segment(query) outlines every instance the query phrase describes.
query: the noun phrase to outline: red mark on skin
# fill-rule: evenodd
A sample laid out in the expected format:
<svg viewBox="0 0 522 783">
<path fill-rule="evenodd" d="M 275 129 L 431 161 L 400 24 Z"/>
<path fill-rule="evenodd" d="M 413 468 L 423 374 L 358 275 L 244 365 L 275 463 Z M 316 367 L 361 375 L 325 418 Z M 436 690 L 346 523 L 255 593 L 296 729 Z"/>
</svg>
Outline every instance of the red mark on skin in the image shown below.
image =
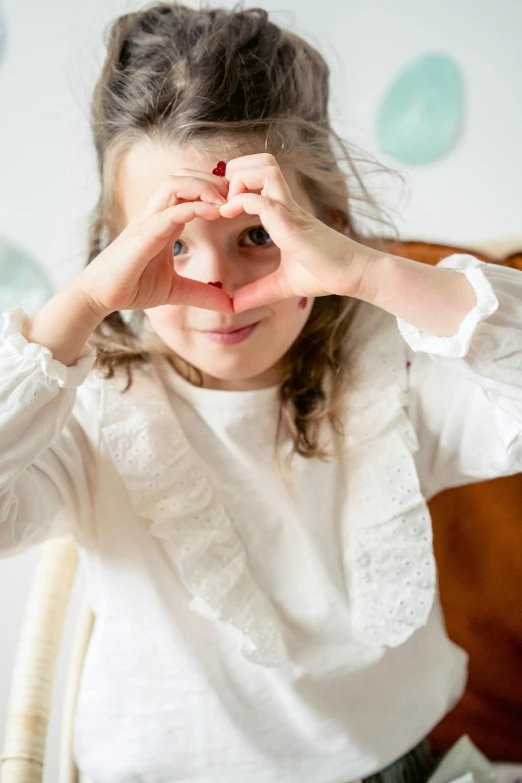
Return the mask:
<svg viewBox="0 0 522 783">
<path fill-rule="evenodd" d="M 305 309 L 305 308 L 307 304 L 307 299 L 306 297 L 302 297 L 299 301 L 298 306 L 299 309 Z"/>
<path fill-rule="evenodd" d="M 223 161 L 219 161 L 217 165 L 213 170 L 212 172 L 213 174 L 221 177 L 225 176 L 226 170 L 226 163 Z"/>
<path fill-rule="evenodd" d="M 406 364 L 406 368 L 409 368 L 411 365 L 411 361 L 407 361 Z"/>
<path fill-rule="evenodd" d="M 218 281 L 219 282 L 210 282 L 207 284 L 218 288 L 221 289 L 223 288 L 223 283 Z"/>
</svg>

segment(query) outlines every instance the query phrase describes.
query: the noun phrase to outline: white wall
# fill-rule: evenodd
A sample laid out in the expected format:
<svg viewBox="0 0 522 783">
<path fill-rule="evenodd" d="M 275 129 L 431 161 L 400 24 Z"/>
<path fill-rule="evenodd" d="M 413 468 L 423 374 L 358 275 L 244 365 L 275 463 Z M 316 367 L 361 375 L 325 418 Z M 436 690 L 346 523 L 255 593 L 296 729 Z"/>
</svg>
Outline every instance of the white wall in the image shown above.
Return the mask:
<svg viewBox="0 0 522 783">
<path fill-rule="evenodd" d="M 355 0 L 310 2 L 306 0 L 246 2 L 276 11 L 275 19 L 292 26 L 323 50 L 332 66 L 332 113 L 338 130 L 378 155 L 374 133 L 377 105 L 387 84 L 398 69 L 416 55 L 429 51 L 442 51 L 454 57 L 463 69 L 466 88 L 465 126 L 459 143 L 445 158 L 429 166 L 403 170 L 409 190 L 398 202 L 394 191 L 385 200 L 401 209 L 396 221 L 403 236 L 476 246 L 492 242 L 522 242 L 522 143 L 522 3 L 517 0 L 440 0 L 436 3 L 419 3 L 414 0 Z M 0 0 L 6 20 L 8 41 L 0 67 L 0 235 L 26 249 L 43 263 L 56 286 L 61 286 L 83 267 L 86 242 L 87 216 L 95 201 L 97 186 L 88 126 L 88 99 L 103 56 L 102 29 L 114 15 L 144 5 L 116 0 Z M 28 584 L 38 553 L 34 551 L 15 559 L 0 562 L 0 738 L 3 734 L 9 680 Z M 48 782 L 57 780 L 56 754 L 59 711 L 56 707 L 49 739 L 50 762 L 45 774 Z M 76 588 L 66 633 L 68 643 L 82 585 Z M 57 701 L 61 695 L 65 655 L 59 663 Z"/>
</svg>

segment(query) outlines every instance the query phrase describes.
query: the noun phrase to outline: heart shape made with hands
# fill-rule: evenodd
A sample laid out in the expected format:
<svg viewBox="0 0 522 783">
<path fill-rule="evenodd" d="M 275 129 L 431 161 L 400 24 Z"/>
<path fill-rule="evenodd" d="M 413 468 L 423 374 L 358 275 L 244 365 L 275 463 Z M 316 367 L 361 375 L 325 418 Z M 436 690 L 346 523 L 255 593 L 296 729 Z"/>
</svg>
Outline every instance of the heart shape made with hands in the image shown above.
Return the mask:
<svg viewBox="0 0 522 783">
<path fill-rule="evenodd" d="M 220 216 L 232 218 L 243 212 L 253 215 L 258 215 L 262 224 L 281 254 L 280 264 L 275 271 L 239 289 L 231 299 L 233 311 L 237 313 L 296 296 L 301 303 L 304 298 L 333 294 L 348 295 L 349 282 L 346 278 L 348 265 L 355 254 L 356 243 L 323 223 L 295 200 L 281 169 L 272 154 L 258 153 L 235 158 L 228 163 L 220 160 L 211 174 L 226 178 L 228 185 L 227 201 L 219 207 Z M 219 281 L 208 284 L 220 288 L 224 287 Z M 353 283 L 355 287 L 356 276 L 354 272 Z"/>
</svg>

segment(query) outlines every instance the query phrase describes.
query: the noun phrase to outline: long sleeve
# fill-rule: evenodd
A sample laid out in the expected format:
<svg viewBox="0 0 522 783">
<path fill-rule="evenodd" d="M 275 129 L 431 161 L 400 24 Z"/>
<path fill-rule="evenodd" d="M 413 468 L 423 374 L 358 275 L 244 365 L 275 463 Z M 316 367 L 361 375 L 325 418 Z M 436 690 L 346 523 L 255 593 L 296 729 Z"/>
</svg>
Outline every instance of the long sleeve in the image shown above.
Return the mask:
<svg viewBox="0 0 522 783">
<path fill-rule="evenodd" d="M 445 337 L 429 335 L 397 317 L 398 329 L 409 347 L 410 373 L 409 413 L 417 432 L 420 447 L 416 460 L 424 493 L 429 498 L 446 488 L 522 472 L 522 271 L 482 261 L 468 255 L 455 255 L 441 261 L 437 266 L 453 269 L 465 275 L 474 289 L 477 299 L 475 307 L 465 316 L 456 335 Z"/>
<path fill-rule="evenodd" d="M 91 513 L 95 458 L 84 431 L 73 414 L 78 388 L 85 380 L 94 362 L 96 352 L 86 345 L 75 365 L 68 367 L 54 359 L 49 348 L 26 341 L 21 332 L 28 315 L 19 307 L 3 313 L 4 323 L 0 338 L 0 554 L 17 554 L 49 537 L 85 529 Z"/>
</svg>

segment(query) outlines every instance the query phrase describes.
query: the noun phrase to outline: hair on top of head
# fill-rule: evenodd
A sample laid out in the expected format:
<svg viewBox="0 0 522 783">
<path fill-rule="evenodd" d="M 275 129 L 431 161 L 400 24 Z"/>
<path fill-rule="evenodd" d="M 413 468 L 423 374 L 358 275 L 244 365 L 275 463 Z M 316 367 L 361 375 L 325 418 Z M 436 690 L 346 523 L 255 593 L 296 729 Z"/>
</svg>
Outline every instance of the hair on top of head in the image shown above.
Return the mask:
<svg viewBox="0 0 522 783">
<path fill-rule="evenodd" d="M 114 183 L 119 161 L 134 144 L 147 139 L 213 151 L 234 150 L 236 155 L 263 149 L 275 155 L 279 163 L 291 164 L 321 219 L 333 228 L 364 243 L 373 244 L 368 234 L 363 236 L 355 223 L 368 217 L 387 223 L 365 186 L 357 164 L 365 165 L 365 159 L 351 152 L 332 127 L 328 114 L 329 68 L 321 54 L 301 37 L 275 24 L 263 8 L 190 8 L 179 3 L 161 2 L 115 18 L 108 30 L 106 59 L 94 91 L 92 106 L 92 125 L 101 189 L 90 227 L 88 264 L 99 254 L 118 231 L 118 207 Z M 281 382 L 278 442 L 290 435 L 294 452 L 306 457 L 325 457 L 330 453 L 321 442 L 322 422 L 329 421 L 332 433 L 342 433 L 342 400 L 348 377 L 349 329 L 359 300 L 334 296 L 317 298 L 305 327 L 287 354 L 285 378 Z M 132 368 L 160 353 L 172 361 L 170 349 L 147 327 L 143 313 L 134 311 L 130 321 L 117 311 L 106 317 L 90 339 L 98 353 L 96 366 L 111 377 L 118 366 L 127 367 L 129 389 L 132 382 Z M 186 367 L 196 384 L 200 375 L 195 368 Z"/>
</svg>

